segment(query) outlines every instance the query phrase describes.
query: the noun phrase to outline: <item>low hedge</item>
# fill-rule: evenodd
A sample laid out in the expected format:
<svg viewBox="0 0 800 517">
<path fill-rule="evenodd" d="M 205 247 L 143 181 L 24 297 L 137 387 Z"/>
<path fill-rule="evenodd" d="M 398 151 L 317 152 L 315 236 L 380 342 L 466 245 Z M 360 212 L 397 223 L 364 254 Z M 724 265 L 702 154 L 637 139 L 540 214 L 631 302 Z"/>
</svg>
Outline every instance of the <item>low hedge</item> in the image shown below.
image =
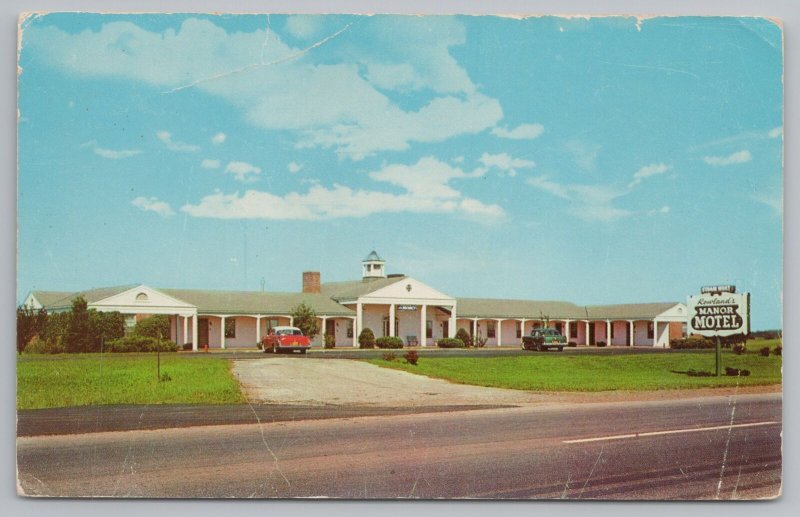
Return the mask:
<svg viewBox="0 0 800 517">
<path fill-rule="evenodd" d="M 687 338 L 670 340 L 670 348 L 675 349 L 710 349 L 715 347 L 715 343 L 713 340 L 699 337 L 691 337 Z"/>
<path fill-rule="evenodd" d="M 176 352 L 179 346 L 174 342 L 166 340 L 159 341 L 157 338 L 143 336 L 131 335 L 125 337 L 107 342 L 104 351 L 109 352 L 123 353 L 136 352 L 154 352 L 158 351 L 167 352 Z"/>
<path fill-rule="evenodd" d="M 378 348 L 385 349 L 399 349 L 403 348 L 403 340 L 398 337 L 390 337 L 386 336 L 375 339 L 375 344 Z"/>
<path fill-rule="evenodd" d="M 443 338 L 436 341 L 437 346 L 441 348 L 465 348 L 465 343 L 461 339 L 455 338 Z"/>
</svg>

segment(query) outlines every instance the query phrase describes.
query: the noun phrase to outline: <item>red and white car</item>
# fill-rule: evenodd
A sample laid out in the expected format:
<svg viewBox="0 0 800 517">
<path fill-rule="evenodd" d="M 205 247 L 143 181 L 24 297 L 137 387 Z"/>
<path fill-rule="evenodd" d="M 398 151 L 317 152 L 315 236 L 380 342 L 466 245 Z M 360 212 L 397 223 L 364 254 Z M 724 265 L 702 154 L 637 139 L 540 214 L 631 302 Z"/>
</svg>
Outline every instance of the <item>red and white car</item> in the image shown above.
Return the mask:
<svg viewBox="0 0 800 517">
<path fill-rule="evenodd" d="M 303 355 L 311 347 L 311 343 L 308 337 L 304 336 L 299 328 L 287 326 L 277 326 L 270 329 L 268 335 L 262 339 L 262 346 L 264 353 L 269 352 L 278 353 L 283 351 L 287 351 L 291 352 L 298 351 Z"/>
</svg>

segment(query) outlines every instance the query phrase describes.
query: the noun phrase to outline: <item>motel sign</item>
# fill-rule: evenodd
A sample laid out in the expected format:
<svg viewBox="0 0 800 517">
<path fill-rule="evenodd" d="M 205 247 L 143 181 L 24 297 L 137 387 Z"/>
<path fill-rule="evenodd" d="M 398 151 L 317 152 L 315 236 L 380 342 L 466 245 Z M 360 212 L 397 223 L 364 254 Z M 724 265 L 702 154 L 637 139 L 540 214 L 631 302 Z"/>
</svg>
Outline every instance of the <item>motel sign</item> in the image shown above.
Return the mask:
<svg viewBox="0 0 800 517">
<path fill-rule="evenodd" d="M 735 293 L 735 286 L 711 286 L 702 288 L 700 295 L 689 296 L 687 303 L 689 318 L 688 333 L 710 337 L 749 333 L 749 311 L 750 293 Z"/>
</svg>

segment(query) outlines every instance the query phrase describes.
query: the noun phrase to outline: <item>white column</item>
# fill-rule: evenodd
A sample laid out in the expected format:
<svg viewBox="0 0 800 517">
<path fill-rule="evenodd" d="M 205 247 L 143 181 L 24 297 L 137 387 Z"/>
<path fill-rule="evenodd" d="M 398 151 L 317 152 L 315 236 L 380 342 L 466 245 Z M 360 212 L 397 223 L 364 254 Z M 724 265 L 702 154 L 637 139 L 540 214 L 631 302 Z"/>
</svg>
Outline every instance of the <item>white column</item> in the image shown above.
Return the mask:
<svg viewBox="0 0 800 517">
<path fill-rule="evenodd" d="M 585 331 L 585 345 L 588 346 L 590 345 L 590 326 L 591 322 L 587 320 L 586 322 Z"/>
<path fill-rule="evenodd" d="M 323 348 L 325 347 L 326 335 L 326 326 L 327 316 L 322 316 L 321 319 L 321 327 L 320 331 L 321 339 L 321 344 Z"/>
<path fill-rule="evenodd" d="M 183 318 L 183 341 L 182 345 L 189 342 L 188 337 L 188 319 L 186 315 L 184 315 Z"/>
<path fill-rule="evenodd" d="M 194 352 L 198 351 L 198 316 L 196 312 L 192 317 L 192 346 Z"/>
<path fill-rule="evenodd" d="M 658 322 L 655 318 L 653 321 L 653 328 L 654 326 L 653 333 L 653 341 L 652 343 L 654 347 L 658 345 Z"/>
<path fill-rule="evenodd" d="M 498 319 L 497 320 L 497 325 L 496 334 L 497 346 L 501 346 L 502 342 L 502 321 L 504 320 Z"/>
<path fill-rule="evenodd" d="M 420 311 L 420 334 L 419 343 L 423 346 L 427 346 L 427 327 L 426 323 L 427 317 L 427 305 L 423 304 Z"/>
<path fill-rule="evenodd" d="M 634 346 L 635 344 L 635 340 L 634 333 L 635 329 L 634 320 L 629 320 L 630 333 L 630 337 L 629 346 Z"/>
<path fill-rule="evenodd" d="M 472 336 L 473 344 L 474 344 L 477 337 L 477 324 L 478 320 L 477 318 L 473 318 L 472 325 Z"/>
<path fill-rule="evenodd" d="M 289 326 L 292 327 L 293 327 L 294 320 L 293 316 L 289 316 Z"/>
<path fill-rule="evenodd" d="M 362 329 L 363 315 L 363 305 L 360 303 L 356 303 L 356 316 L 353 323 L 353 337 L 354 339 L 353 344 L 354 348 L 358 346 L 358 335 Z"/>
<path fill-rule="evenodd" d="M 570 340 L 570 321 L 571 320 L 567 319 L 564 322 L 564 338 L 565 336 L 567 342 L 571 341 Z"/>
<path fill-rule="evenodd" d="M 396 319 L 395 310 L 395 304 L 389 304 L 389 337 L 395 337 L 395 317 Z"/>
<path fill-rule="evenodd" d="M 522 318 L 520 324 L 520 341 L 525 335 L 525 327 L 526 319 Z"/>
<path fill-rule="evenodd" d="M 454 304 L 452 307 L 451 314 L 449 322 L 448 331 L 448 338 L 455 338 L 457 329 L 456 330 L 457 324 L 457 306 Z"/>
<path fill-rule="evenodd" d="M 256 340 L 257 344 L 260 344 L 261 340 L 261 327 L 260 322 L 262 318 L 263 317 L 259 315 L 257 316 L 256 317 Z"/>
<path fill-rule="evenodd" d="M 606 342 L 607 346 L 611 346 L 611 322 L 610 320 L 606 320 Z"/>
<path fill-rule="evenodd" d="M 223 349 L 225 349 L 225 323 L 226 317 L 221 315 L 220 320 L 220 337 L 221 341 L 220 341 L 222 350 Z"/>
</svg>

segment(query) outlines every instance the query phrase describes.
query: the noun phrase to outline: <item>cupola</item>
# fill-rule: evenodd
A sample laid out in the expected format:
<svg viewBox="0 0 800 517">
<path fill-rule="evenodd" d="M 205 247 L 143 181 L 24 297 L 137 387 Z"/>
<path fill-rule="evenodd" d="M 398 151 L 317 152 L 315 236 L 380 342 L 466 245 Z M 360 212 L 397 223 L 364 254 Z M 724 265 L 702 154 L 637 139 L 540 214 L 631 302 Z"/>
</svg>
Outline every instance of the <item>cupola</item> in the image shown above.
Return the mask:
<svg viewBox="0 0 800 517">
<path fill-rule="evenodd" d="M 380 278 L 386 278 L 385 261 L 373 250 L 362 262 L 362 276 L 364 280 Z"/>
</svg>

